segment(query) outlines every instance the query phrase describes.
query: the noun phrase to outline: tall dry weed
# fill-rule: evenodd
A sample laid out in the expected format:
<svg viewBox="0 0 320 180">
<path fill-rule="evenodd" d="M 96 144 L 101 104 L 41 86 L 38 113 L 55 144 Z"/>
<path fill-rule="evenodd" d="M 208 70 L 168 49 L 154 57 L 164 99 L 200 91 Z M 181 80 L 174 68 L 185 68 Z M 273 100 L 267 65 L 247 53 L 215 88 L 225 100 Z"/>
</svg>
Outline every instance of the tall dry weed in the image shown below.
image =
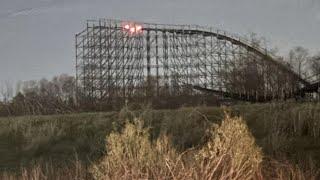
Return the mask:
<svg viewBox="0 0 320 180">
<path fill-rule="evenodd" d="M 183 153 L 178 153 L 173 147 L 168 136 L 163 135 L 158 138 L 156 142 L 151 142 L 150 139 L 148 129 L 143 128 L 143 121 L 138 119 L 131 123 L 128 122 L 121 133 L 114 132 L 107 137 L 107 154 L 101 161 L 93 166 L 91 171 L 95 179 L 176 179 L 252 179 L 255 173 L 259 170 L 259 166 L 262 161 L 262 154 L 260 149 L 255 144 L 254 138 L 249 131 L 247 126 L 241 118 L 232 118 L 227 116 L 220 126 L 213 125 L 211 132 L 211 137 L 208 143 L 204 147 L 199 150 L 195 149 L 190 149 Z"/>
<path fill-rule="evenodd" d="M 320 173 L 319 169 L 312 167 L 306 167 L 302 168 L 297 165 L 287 162 L 280 162 L 272 159 L 268 159 L 263 162 L 261 173 L 263 179 L 267 179 L 286 180 L 316 180 L 320 179 Z"/>
<path fill-rule="evenodd" d="M 262 152 L 260 148 L 255 144 L 255 140 L 248 128 L 245 122 L 239 117 L 235 117 L 231 118 L 227 113 L 225 118 L 222 122 L 220 126 L 213 126 L 211 132 L 211 138 L 205 146 L 201 149 L 197 155 L 198 160 L 200 165 L 199 175 L 201 178 L 208 179 L 252 179 L 259 168 L 263 158 Z M 204 175 L 210 175 L 208 176 L 202 177 Z"/>
<path fill-rule="evenodd" d="M 107 144 L 106 143 L 107 155 L 97 164 L 92 167 L 91 171 L 95 179 L 135 179 L 148 178 L 158 176 L 161 174 L 165 177 L 168 172 L 165 171 L 165 158 L 171 158 L 175 155 L 175 151 L 170 146 L 167 139 L 164 137 L 159 139 L 156 143 L 152 143 L 150 140 L 148 129 L 143 127 L 143 120 L 135 119 L 133 123 L 127 123 L 121 133 L 112 133 L 106 138 Z"/>
<path fill-rule="evenodd" d="M 69 180 L 73 179 L 78 180 L 85 180 L 92 179 L 87 170 L 86 166 L 84 165 L 79 161 L 75 160 L 73 166 L 61 168 L 54 167 L 52 164 L 37 164 L 30 168 L 22 168 L 20 172 L 6 172 L 2 174 L 0 174 L 0 179 L 7 180 L 61 180 Z"/>
<path fill-rule="evenodd" d="M 220 125 L 213 124 L 197 112 L 190 115 L 185 114 L 185 122 L 182 117 L 176 127 L 168 131 L 168 127 L 164 128 L 157 136 L 150 137 L 150 127 L 146 129 L 164 116 L 156 117 L 156 119 L 147 119 L 154 118 L 154 114 L 149 111 L 138 116 L 133 112 L 127 109 L 122 111 L 118 117 L 122 122 L 117 124 L 115 131 L 106 137 L 106 153 L 98 162 L 94 162 L 90 168 L 91 175 L 88 175 L 87 167 L 79 162 L 75 163 L 73 167 L 69 168 L 68 167 L 57 170 L 53 165 L 43 166 L 35 166 L 28 169 L 24 169 L 18 174 L 5 173 L 0 175 L 0 179 L 20 179 L 24 180 L 31 179 L 90 179 L 92 175 L 93 179 L 170 179 L 177 180 L 194 179 L 198 180 L 225 179 L 272 179 L 315 180 L 320 178 L 317 169 L 310 168 L 302 169 L 296 165 L 288 163 L 282 163 L 264 158 L 260 148 L 256 145 L 255 141 L 244 120 L 239 117 L 231 117 L 227 114 Z M 190 129 L 202 122 L 202 127 L 207 127 L 208 131 L 208 135 L 203 138 L 205 141 L 192 148 L 178 150 L 173 147 L 175 139 L 170 136 L 184 135 L 190 132 L 190 137 L 201 134 L 205 129 L 199 131 Z M 183 133 L 171 133 L 178 130 L 179 128 L 185 128 Z M 57 132 L 57 127 L 53 126 L 49 132 Z M 181 139 L 188 139 L 189 135 Z M 194 121 L 188 122 L 193 119 Z"/>
</svg>

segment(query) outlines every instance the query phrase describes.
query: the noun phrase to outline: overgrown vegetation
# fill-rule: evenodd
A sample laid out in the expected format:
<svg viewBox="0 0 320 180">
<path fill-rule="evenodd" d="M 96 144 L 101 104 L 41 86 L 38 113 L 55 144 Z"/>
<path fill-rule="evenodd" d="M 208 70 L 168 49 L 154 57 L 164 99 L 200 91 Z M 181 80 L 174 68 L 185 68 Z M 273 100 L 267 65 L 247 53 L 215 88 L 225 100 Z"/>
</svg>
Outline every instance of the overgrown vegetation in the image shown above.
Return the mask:
<svg viewBox="0 0 320 180">
<path fill-rule="evenodd" d="M 253 138 L 244 122 L 238 118 L 231 118 L 227 116 L 220 127 L 213 126 L 209 131 L 211 133 L 209 141 L 202 147 L 192 149 L 188 149 L 181 154 L 172 147 L 169 136 L 162 135 L 151 143 L 148 129 L 142 127 L 143 120 L 135 119 L 133 123 L 126 123 L 124 130 L 120 133 L 112 133 L 107 138 L 107 153 L 98 164 L 93 165 L 92 174 L 95 179 L 190 179 L 252 179 L 259 170 L 259 166 L 262 161 L 262 154 L 259 148 L 255 144 Z"/>
<path fill-rule="evenodd" d="M 319 131 L 320 117 L 320 105 L 311 103 L 298 104 L 294 103 L 274 103 L 270 104 L 240 105 L 228 108 L 230 116 L 224 116 L 225 108 L 209 107 L 183 108 L 176 110 L 155 110 L 145 107 L 141 110 L 133 111 L 125 107 L 121 112 L 99 113 L 88 113 L 69 115 L 19 117 L 0 119 L 0 161 L 3 177 L 9 178 L 14 174 L 20 175 L 21 178 L 34 176 L 43 178 L 48 177 L 58 179 L 71 179 L 67 177 L 80 177 L 76 179 L 100 178 L 105 177 L 113 179 L 121 176 L 125 179 L 150 178 L 166 177 L 170 179 L 208 179 L 213 178 L 264 179 L 276 178 L 281 179 L 316 179 L 320 161 L 320 135 Z"/>
</svg>

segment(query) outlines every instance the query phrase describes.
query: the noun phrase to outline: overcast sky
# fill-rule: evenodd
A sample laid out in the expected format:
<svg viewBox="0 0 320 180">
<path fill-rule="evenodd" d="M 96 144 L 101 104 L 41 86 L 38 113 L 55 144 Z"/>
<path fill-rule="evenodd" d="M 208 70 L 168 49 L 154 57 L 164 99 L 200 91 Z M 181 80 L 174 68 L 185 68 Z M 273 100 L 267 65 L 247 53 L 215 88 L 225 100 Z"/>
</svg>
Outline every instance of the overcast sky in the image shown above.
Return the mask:
<svg viewBox="0 0 320 180">
<path fill-rule="evenodd" d="M 308 48 L 311 52 L 320 51 L 320 0 L 0 0 L 0 83 L 6 80 L 13 82 L 21 80 L 39 79 L 43 77 L 49 78 L 62 73 L 74 74 L 75 57 L 74 52 L 74 35 L 84 28 L 86 19 L 110 18 L 142 21 L 155 23 L 190 24 L 208 25 L 243 35 L 253 32 L 266 38 L 270 47 L 278 47 L 281 55 L 286 54 L 291 47 L 302 46 Z"/>
</svg>

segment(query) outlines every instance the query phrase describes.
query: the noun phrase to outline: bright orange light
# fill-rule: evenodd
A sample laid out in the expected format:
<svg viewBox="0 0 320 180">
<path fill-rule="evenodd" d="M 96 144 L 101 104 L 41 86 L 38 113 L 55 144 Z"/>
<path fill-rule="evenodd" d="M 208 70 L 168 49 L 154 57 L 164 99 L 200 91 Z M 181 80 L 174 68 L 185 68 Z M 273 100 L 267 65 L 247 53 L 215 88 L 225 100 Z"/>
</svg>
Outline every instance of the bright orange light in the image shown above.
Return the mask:
<svg viewBox="0 0 320 180">
<path fill-rule="evenodd" d="M 143 29 L 142 25 L 137 24 L 133 23 L 125 23 L 124 25 L 123 23 L 123 27 L 122 25 L 124 31 L 127 32 L 129 32 L 131 35 L 138 34 L 142 33 L 142 29 Z"/>
<path fill-rule="evenodd" d="M 131 33 L 135 33 L 136 32 L 136 28 L 135 27 L 131 27 L 130 30 Z"/>
<path fill-rule="evenodd" d="M 127 24 L 123 27 L 128 30 L 130 29 L 130 25 L 128 24 Z"/>
<path fill-rule="evenodd" d="M 142 26 L 141 25 L 137 25 L 136 28 L 137 33 L 138 32 L 142 30 Z"/>
</svg>

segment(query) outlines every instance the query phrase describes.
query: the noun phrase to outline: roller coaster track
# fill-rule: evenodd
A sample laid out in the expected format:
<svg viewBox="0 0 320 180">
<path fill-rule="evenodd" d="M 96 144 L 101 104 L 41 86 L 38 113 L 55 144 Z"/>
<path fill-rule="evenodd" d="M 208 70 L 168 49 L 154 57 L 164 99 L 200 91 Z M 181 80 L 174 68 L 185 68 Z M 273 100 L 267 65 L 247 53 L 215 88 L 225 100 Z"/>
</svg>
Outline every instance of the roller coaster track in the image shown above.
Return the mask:
<svg viewBox="0 0 320 180">
<path fill-rule="evenodd" d="M 215 32 L 208 31 L 204 29 L 205 30 L 201 30 L 197 29 L 196 30 L 192 29 L 187 30 L 181 29 L 161 29 L 147 28 L 143 28 L 143 30 L 150 31 L 158 31 L 174 33 L 185 34 L 189 34 L 191 35 L 196 34 L 200 34 L 206 36 L 213 36 L 218 38 L 216 39 L 220 39 L 228 41 L 232 43 L 233 44 L 239 45 L 246 48 L 248 50 L 261 56 L 265 58 L 265 60 L 268 60 L 282 69 L 282 70 L 292 74 L 293 75 L 306 86 L 310 86 L 311 84 L 307 81 L 301 77 L 295 72 L 277 60 L 277 58 L 266 52 L 268 50 L 257 47 L 251 46 L 249 41 L 244 39 L 239 37 L 241 36 L 235 37 L 235 35 L 228 34 L 225 30 L 223 34 Z M 200 26 L 197 27 L 200 28 Z"/>
<path fill-rule="evenodd" d="M 176 96 L 180 94 L 194 94 L 189 88 L 204 92 L 209 92 L 243 100 L 267 101 L 276 98 L 289 98 L 301 93 L 315 91 L 317 85 L 313 84 L 302 78 L 276 57 L 269 53 L 267 49 L 256 45 L 246 39 L 228 32 L 202 26 L 188 25 L 172 25 L 143 23 L 102 19 L 98 21 L 92 20 L 88 21 L 86 29 L 76 35 L 76 55 L 77 83 L 82 95 L 94 99 L 106 101 L 111 98 L 118 97 L 128 98 L 136 96 Z"/>
</svg>

